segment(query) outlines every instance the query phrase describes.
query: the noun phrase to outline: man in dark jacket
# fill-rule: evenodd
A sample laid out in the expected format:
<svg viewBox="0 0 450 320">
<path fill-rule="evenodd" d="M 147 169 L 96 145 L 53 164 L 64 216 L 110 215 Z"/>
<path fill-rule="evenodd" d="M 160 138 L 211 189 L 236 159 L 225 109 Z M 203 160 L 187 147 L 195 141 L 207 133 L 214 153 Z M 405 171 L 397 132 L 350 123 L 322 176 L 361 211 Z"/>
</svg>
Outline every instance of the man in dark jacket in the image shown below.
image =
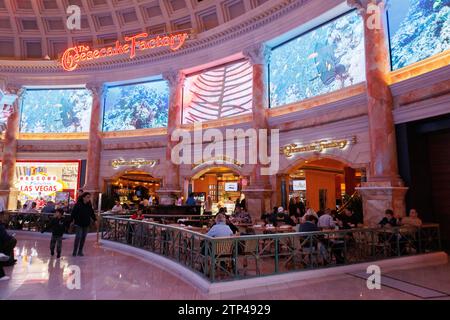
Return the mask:
<svg viewBox="0 0 450 320">
<path fill-rule="evenodd" d="M 306 220 L 305 223 L 301 224 L 299 230 L 299 232 L 314 232 L 319 231 L 319 229 L 315 223 L 315 219 L 313 215 L 307 215 L 305 219 Z"/>
<path fill-rule="evenodd" d="M 45 229 L 40 232 L 43 233 L 48 230 L 52 231 L 52 237 L 50 243 L 50 248 L 51 256 L 54 256 L 54 250 L 56 245 L 57 253 L 57 258 L 60 258 L 61 254 L 62 244 L 62 238 L 66 228 L 66 224 L 63 216 L 64 212 L 62 208 L 57 208 L 55 215 L 50 221 L 49 225 Z"/>
<path fill-rule="evenodd" d="M 347 208 L 345 208 L 343 212 L 337 216 L 338 223 L 342 229 L 349 229 L 356 228 L 358 223 L 358 217 L 354 215 L 352 211 Z"/>
<path fill-rule="evenodd" d="M 9 256 L 9 260 L 7 262 L 3 262 L 3 266 L 11 266 L 13 265 L 17 262 L 14 258 L 14 249 L 17 243 L 17 240 L 12 236 L 7 233 L 6 228 L 4 224 L 0 222 L 0 252 L 8 256 Z"/>
<path fill-rule="evenodd" d="M 96 218 L 91 202 L 91 194 L 85 191 L 78 199 L 72 211 L 71 215 L 71 219 L 75 226 L 76 230 L 76 234 L 73 251 L 73 256 L 83 256 L 83 249 L 85 241 L 91 221 L 91 219 L 96 222 Z"/>
</svg>

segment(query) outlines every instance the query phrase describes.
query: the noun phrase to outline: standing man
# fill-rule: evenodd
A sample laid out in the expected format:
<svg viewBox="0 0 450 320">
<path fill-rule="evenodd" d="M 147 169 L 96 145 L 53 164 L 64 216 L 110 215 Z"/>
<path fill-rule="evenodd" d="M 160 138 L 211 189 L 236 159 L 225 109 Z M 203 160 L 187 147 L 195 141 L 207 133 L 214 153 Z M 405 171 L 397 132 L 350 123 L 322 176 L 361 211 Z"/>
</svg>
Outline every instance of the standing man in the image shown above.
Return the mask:
<svg viewBox="0 0 450 320">
<path fill-rule="evenodd" d="M 4 262 L 3 261 L 3 266 L 13 266 L 16 262 L 17 261 L 14 257 L 14 249 L 17 243 L 17 240 L 6 231 L 6 228 L 4 224 L 0 220 L 0 252 L 9 257 L 8 261 Z"/>
<path fill-rule="evenodd" d="M 91 220 L 96 221 L 96 217 L 92 206 L 91 199 L 91 194 L 88 192 L 83 192 L 79 198 L 72 211 L 71 218 L 75 226 L 76 230 L 76 234 L 73 251 L 73 256 L 83 256 L 83 249 L 85 241 L 91 221 Z"/>
</svg>

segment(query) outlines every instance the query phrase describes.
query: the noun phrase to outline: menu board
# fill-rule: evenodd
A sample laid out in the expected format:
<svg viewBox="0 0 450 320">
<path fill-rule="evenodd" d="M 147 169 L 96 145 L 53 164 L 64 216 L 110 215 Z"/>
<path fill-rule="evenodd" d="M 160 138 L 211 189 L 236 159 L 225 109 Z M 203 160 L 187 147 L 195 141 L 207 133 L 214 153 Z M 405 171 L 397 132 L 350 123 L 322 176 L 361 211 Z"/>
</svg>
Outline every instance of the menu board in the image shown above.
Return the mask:
<svg viewBox="0 0 450 320">
<path fill-rule="evenodd" d="M 225 191 L 229 191 L 233 192 L 234 191 L 238 191 L 238 183 L 236 182 L 228 182 L 226 183 L 225 184 Z"/>
<path fill-rule="evenodd" d="M 306 180 L 293 180 L 293 190 L 296 191 L 306 190 Z"/>
</svg>

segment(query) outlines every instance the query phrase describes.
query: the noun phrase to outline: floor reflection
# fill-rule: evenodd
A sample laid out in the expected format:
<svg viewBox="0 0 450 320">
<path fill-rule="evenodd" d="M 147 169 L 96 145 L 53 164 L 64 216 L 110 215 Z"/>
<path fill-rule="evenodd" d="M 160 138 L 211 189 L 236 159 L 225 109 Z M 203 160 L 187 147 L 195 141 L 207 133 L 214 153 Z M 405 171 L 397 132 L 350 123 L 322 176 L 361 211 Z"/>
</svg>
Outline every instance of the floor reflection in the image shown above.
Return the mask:
<svg viewBox="0 0 450 320">
<path fill-rule="evenodd" d="M 50 257 L 49 245 L 50 237 L 30 240 L 23 235 L 17 235 L 18 243 L 15 252 L 17 263 L 14 267 L 5 267 L 6 274 L 11 276 L 11 280 L 0 282 L 0 299 L 176 299 L 181 300 L 204 299 L 295 299 L 317 299 L 353 299 L 357 300 L 374 299 L 419 299 L 413 295 L 383 286 L 381 290 L 368 290 L 365 280 L 346 274 L 330 277 L 293 282 L 212 295 L 205 295 L 194 287 L 159 267 L 136 258 L 125 255 L 97 246 L 93 238 L 88 238 L 85 250 L 85 257 L 71 257 L 73 239 L 68 238 L 63 241 L 62 258 Z M 389 272 L 390 276 L 450 294 L 450 264 L 445 265 Z M 77 271 L 79 269 L 79 289 L 76 289 Z"/>
</svg>

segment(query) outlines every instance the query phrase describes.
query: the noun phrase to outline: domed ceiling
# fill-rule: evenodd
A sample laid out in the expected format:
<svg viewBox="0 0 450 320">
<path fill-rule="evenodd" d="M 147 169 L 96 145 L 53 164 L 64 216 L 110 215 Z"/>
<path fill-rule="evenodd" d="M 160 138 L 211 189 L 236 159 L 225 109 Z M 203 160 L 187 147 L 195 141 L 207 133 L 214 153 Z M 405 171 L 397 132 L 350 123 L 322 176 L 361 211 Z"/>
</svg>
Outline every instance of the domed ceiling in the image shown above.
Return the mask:
<svg viewBox="0 0 450 320">
<path fill-rule="evenodd" d="M 27 60 L 58 59 L 67 47 L 83 44 L 95 47 L 102 45 L 109 44 L 128 36 L 143 32 L 151 34 L 162 34 L 177 31 L 188 31 L 192 33 L 199 33 L 207 31 L 232 20 L 256 8 L 266 2 L 275 0 L 0 0 L 0 60 Z M 66 22 L 69 15 L 66 11 L 70 5 L 77 5 L 81 10 L 81 30 L 69 30 L 66 26 Z"/>
</svg>

